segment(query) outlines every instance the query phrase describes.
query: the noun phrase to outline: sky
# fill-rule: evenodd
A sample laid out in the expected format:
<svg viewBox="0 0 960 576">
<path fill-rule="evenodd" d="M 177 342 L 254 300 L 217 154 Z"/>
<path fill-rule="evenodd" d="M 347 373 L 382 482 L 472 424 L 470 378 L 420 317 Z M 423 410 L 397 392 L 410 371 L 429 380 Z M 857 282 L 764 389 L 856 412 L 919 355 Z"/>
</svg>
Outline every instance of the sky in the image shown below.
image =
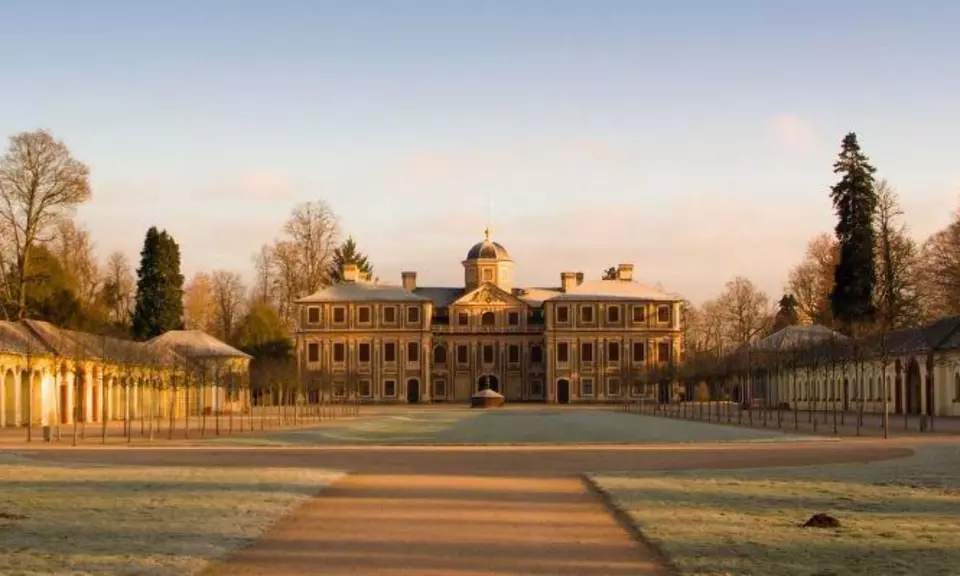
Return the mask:
<svg viewBox="0 0 960 576">
<path fill-rule="evenodd" d="M 493 238 L 511 251 L 519 285 L 558 285 L 561 270 L 583 271 L 590 278 L 616 263 L 635 263 L 635 277 L 701 302 L 718 294 L 732 277 L 743 274 L 776 299 L 810 238 L 835 225 L 828 189 L 837 180 L 831 169 L 844 133 L 856 130 L 864 151 L 900 195 L 909 229 L 919 240 L 946 225 L 959 205 L 960 37 L 956 33 L 960 4 L 951 0 L 810 2 L 605 0 L 597 2 L 552 0 L 324 1 L 170 0 L 166 2 L 0 0 L 0 136 L 48 128 L 90 167 L 93 198 L 76 215 L 91 232 L 100 258 L 120 249 L 136 263 L 144 233 L 151 224 L 169 230 L 181 245 L 184 274 L 223 268 L 251 275 L 251 254 L 280 235 L 283 223 L 297 203 L 324 199 L 339 216 L 341 228 L 368 254 L 381 281 L 399 282 L 401 270 L 416 270 L 419 285 L 463 285 L 461 261 L 489 222 Z"/>
</svg>

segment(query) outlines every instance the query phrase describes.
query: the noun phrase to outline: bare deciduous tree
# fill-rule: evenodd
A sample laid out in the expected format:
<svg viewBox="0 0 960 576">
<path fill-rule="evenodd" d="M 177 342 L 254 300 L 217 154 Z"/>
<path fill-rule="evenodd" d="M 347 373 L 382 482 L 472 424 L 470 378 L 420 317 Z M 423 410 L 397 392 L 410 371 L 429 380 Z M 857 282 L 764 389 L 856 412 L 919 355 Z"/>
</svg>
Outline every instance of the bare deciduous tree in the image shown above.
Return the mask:
<svg viewBox="0 0 960 576">
<path fill-rule="evenodd" d="M 108 257 L 102 273 L 103 282 L 102 297 L 109 310 L 112 321 L 118 324 L 127 324 L 132 316 L 135 282 L 132 269 L 126 256 L 121 251 L 111 253 Z"/>
<path fill-rule="evenodd" d="M 922 319 L 918 296 L 917 275 L 918 252 L 916 244 L 908 235 L 906 226 L 898 219 L 902 214 L 897 195 L 893 188 L 884 180 L 877 185 L 877 210 L 875 222 L 877 243 L 876 251 L 877 273 L 877 283 L 875 301 L 882 320 L 889 330 L 918 325 Z"/>
<path fill-rule="evenodd" d="M 46 244 L 53 255 L 57 258 L 64 270 L 76 284 L 74 288 L 78 301 L 89 307 L 95 303 L 101 287 L 101 274 L 97 264 L 92 241 L 88 230 L 78 226 L 71 218 L 61 218 L 53 228 L 52 239 Z"/>
<path fill-rule="evenodd" d="M 772 318 L 772 310 L 769 297 L 755 286 L 750 280 L 741 276 L 737 276 L 726 284 L 725 292 L 718 298 L 718 303 L 724 322 L 726 332 L 731 343 L 738 347 L 747 344 L 764 333 L 770 327 Z"/>
<path fill-rule="evenodd" d="M 212 280 L 210 274 L 198 271 L 184 288 L 184 321 L 186 329 L 191 330 L 212 331 L 215 304 L 213 295 Z"/>
<path fill-rule="evenodd" d="M 296 207 L 283 228 L 295 251 L 300 274 L 297 297 L 312 293 L 328 283 L 328 273 L 334 252 L 339 243 L 339 230 L 338 219 L 328 204 L 323 201 L 302 203 Z"/>
<path fill-rule="evenodd" d="M 803 321 L 809 323 L 829 324 L 831 315 L 829 296 L 833 288 L 834 280 L 834 269 L 839 257 L 839 251 L 837 241 L 832 235 L 825 233 L 815 237 L 809 242 L 804 260 L 799 264 L 790 270 L 787 284 L 789 293 L 793 294 L 797 301 L 797 309 Z"/>
<path fill-rule="evenodd" d="M 229 341 L 233 339 L 238 324 L 244 312 L 244 306 L 246 299 L 246 289 L 239 273 L 223 270 L 213 271 L 211 278 L 211 285 L 214 308 L 213 309 L 213 321 L 214 335 L 225 341 Z"/>
<path fill-rule="evenodd" d="M 0 160 L 0 228 L 6 228 L 12 237 L 18 317 L 23 318 L 26 312 L 26 292 L 28 256 L 35 243 L 44 241 L 50 229 L 78 204 L 90 198 L 89 171 L 86 165 L 74 159 L 63 142 L 55 140 L 49 132 L 43 130 L 17 134 L 11 138 L 8 150 Z"/>
<path fill-rule="evenodd" d="M 934 317 L 960 314 L 960 210 L 958 210 L 952 222 L 944 229 L 932 235 L 923 245 L 920 258 L 920 267 L 921 289 L 923 307 L 929 316 Z"/>
</svg>

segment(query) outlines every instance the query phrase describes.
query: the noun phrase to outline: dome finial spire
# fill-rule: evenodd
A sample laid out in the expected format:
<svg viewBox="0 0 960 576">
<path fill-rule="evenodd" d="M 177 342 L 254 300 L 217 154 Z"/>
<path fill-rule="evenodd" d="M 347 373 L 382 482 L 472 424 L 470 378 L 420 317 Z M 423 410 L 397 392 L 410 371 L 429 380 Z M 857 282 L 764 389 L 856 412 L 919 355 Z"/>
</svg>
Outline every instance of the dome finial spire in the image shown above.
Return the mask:
<svg viewBox="0 0 960 576">
<path fill-rule="evenodd" d="M 484 232 L 485 236 L 485 241 L 489 241 L 490 235 L 490 225 L 492 217 L 492 214 L 494 206 L 494 202 L 491 200 L 488 206 L 487 222 L 486 227 Z"/>
</svg>

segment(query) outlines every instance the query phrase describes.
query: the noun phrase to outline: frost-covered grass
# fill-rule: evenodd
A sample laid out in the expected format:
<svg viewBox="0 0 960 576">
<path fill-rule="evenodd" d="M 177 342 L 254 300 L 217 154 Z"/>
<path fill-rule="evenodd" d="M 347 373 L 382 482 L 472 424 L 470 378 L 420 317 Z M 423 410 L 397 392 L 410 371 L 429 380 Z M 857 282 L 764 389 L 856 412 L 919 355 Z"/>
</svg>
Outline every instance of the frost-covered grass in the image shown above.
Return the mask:
<svg viewBox="0 0 960 576">
<path fill-rule="evenodd" d="M 909 458 L 887 462 L 740 470 L 710 470 L 646 473 L 597 473 L 589 477 L 613 498 L 614 503 L 632 517 L 645 536 L 657 544 L 684 574 L 713 575 L 818 576 L 836 575 L 952 575 L 960 572 L 960 455 L 960 446 L 925 447 Z M 840 529 L 799 528 L 800 524 L 819 511 L 839 518 Z"/>
<path fill-rule="evenodd" d="M 337 472 L 304 469 L 192 468 L 67 465 L 36 462 L 6 454 L 0 458 L 0 574 L 92 574 L 185 575 L 201 570 L 207 563 L 253 541 L 272 524 L 341 475 Z"/>
<path fill-rule="evenodd" d="M 441 409 L 392 411 L 366 416 L 339 424 L 307 429 L 274 432 L 238 439 L 221 437 L 211 441 L 221 443 L 309 445 L 314 444 L 402 444 L 408 445 L 531 444 L 551 444 L 604 443 L 608 444 L 820 440 L 825 438 L 784 434 L 774 429 L 763 430 L 622 413 L 615 410 L 585 409 L 513 408 L 501 410 L 475 411 L 459 409 Z"/>
</svg>

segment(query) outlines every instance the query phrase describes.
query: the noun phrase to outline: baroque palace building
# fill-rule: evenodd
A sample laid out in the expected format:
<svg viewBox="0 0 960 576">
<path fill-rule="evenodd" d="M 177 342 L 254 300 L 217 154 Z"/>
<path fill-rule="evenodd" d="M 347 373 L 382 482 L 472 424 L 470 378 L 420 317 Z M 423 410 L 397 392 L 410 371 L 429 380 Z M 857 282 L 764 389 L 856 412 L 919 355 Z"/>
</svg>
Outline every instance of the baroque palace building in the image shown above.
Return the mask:
<svg viewBox="0 0 960 576">
<path fill-rule="evenodd" d="M 490 240 L 488 229 L 484 240 L 471 247 L 463 261 L 464 287 L 418 287 L 416 272 L 402 272 L 402 285 L 385 285 L 362 275 L 354 264 L 343 267 L 343 281 L 300 299 L 296 349 L 302 382 L 309 388 L 332 390 L 333 397 L 355 396 L 369 402 L 466 402 L 477 391 L 488 388 L 503 394 L 507 400 L 559 403 L 617 401 L 621 399 L 671 395 L 670 388 L 648 385 L 650 374 L 679 362 L 681 351 L 681 297 L 633 281 L 632 264 L 620 264 L 615 280 L 585 281 L 582 273 L 562 271 L 558 287 L 524 288 L 514 286 L 514 262 L 505 247 Z"/>
</svg>

